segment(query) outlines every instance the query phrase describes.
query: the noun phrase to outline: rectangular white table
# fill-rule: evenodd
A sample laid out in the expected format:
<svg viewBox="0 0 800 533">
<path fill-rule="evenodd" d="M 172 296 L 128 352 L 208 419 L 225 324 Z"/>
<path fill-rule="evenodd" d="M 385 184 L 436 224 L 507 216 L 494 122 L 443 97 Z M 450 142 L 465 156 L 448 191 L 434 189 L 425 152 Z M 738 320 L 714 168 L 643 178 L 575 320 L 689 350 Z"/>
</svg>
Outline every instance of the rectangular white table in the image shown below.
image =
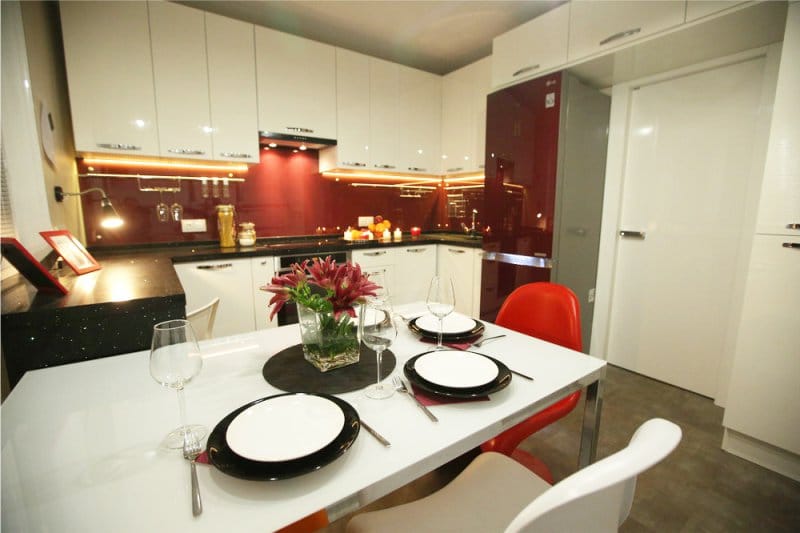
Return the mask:
<svg viewBox="0 0 800 533">
<path fill-rule="evenodd" d="M 338 395 L 355 407 L 361 417 L 393 443 L 388 449 L 363 430 L 347 453 L 320 470 L 287 480 L 263 482 L 239 480 L 207 465 L 197 465 L 205 512 L 195 519 L 191 514 L 189 465 L 179 452 L 158 448 L 165 434 L 179 425 L 176 392 L 161 387 L 150 377 L 147 351 L 28 372 L 2 405 L 2 529 L 8 531 L 210 531 L 271 531 L 325 509 L 330 522 L 363 506 L 437 468 L 571 392 L 586 387 L 586 403 L 579 461 L 581 467 L 594 460 L 601 405 L 601 381 L 605 373 L 605 361 L 488 324 L 484 335 L 507 334 L 478 350 L 535 379 L 532 383 L 515 375 L 508 387 L 492 395 L 490 400 L 432 406 L 440 421 L 433 424 L 409 398 L 399 394 L 385 400 L 370 400 L 360 391 Z M 186 388 L 189 423 L 205 424 L 210 430 L 228 413 L 253 400 L 280 393 L 262 378 L 262 367 L 269 356 L 300 341 L 296 325 L 202 342 L 204 365 L 200 376 Z M 399 336 L 391 349 L 399 359 L 393 375 L 402 374 L 403 362 L 432 346 L 417 339 L 399 320 Z"/>
</svg>

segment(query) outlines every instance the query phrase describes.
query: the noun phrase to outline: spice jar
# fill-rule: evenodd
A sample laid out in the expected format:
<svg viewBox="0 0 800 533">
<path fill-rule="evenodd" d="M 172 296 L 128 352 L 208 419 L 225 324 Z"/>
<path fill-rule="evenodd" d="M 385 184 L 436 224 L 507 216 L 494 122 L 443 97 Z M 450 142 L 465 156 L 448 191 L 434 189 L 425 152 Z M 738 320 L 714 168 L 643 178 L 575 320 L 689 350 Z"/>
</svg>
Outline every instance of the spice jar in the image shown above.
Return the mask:
<svg viewBox="0 0 800 533">
<path fill-rule="evenodd" d="M 226 204 L 216 206 L 218 221 L 218 229 L 219 233 L 220 247 L 235 247 L 235 231 L 234 220 L 235 210 L 233 205 Z"/>
<path fill-rule="evenodd" d="M 239 246 L 253 246 L 256 242 L 256 233 L 254 227 L 254 223 L 250 222 L 244 222 L 239 224 L 240 228 L 238 234 Z"/>
</svg>

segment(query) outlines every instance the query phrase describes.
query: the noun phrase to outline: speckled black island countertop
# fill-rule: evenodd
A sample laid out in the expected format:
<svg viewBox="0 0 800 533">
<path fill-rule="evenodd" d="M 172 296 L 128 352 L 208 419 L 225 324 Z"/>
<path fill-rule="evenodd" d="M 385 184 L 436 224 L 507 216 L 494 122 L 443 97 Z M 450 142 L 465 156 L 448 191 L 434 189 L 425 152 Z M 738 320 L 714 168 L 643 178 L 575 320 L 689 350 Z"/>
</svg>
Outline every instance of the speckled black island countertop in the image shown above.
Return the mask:
<svg viewBox="0 0 800 533">
<path fill-rule="evenodd" d="M 215 243 L 185 243 L 166 245 L 93 249 L 89 250 L 102 267 L 97 271 L 77 276 L 67 267 L 52 272 L 69 291 L 67 295 L 54 295 L 38 291 L 21 276 L 12 276 L 2 284 L 2 347 L 9 379 L 12 386 L 29 370 L 149 349 L 152 326 L 161 321 L 185 317 L 186 297 L 173 265 L 177 263 L 244 257 L 297 255 L 322 256 L 327 252 L 446 243 L 462 246 L 481 248 L 481 240 L 461 235 L 442 233 L 431 233 L 415 238 L 404 236 L 403 240 L 394 242 L 368 241 L 346 241 L 337 237 L 321 236 L 261 239 L 252 247 L 221 248 Z"/>
</svg>

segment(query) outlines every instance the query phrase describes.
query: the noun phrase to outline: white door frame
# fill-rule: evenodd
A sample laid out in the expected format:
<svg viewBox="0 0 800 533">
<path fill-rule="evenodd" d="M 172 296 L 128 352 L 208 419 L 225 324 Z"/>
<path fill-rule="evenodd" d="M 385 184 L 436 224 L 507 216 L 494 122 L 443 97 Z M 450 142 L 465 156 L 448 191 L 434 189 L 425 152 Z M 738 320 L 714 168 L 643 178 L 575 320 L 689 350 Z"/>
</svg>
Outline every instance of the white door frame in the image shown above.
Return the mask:
<svg viewBox="0 0 800 533">
<path fill-rule="evenodd" d="M 630 117 L 632 92 L 639 87 L 765 56 L 764 78 L 762 85 L 759 120 L 756 125 L 758 144 L 754 149 L 748 184 L 740 245 L 741 254 L 736 265 L 731 309 L 728 319 L 728 332 L 718 374 L 716 403 L 724 407 L 736 338 L 735 330 L 740 318 L 745 280 L 756 219 L 771 119 L 771 113 L 777 78 L 781 45 L 775 44 L 612 86 L 607 160 L 596 287 L 596 298 L 590 349 L 592 355 L 607 360 L 608 340 L 618 242 L 628 142 L 628 125 Z"/>
</svg>

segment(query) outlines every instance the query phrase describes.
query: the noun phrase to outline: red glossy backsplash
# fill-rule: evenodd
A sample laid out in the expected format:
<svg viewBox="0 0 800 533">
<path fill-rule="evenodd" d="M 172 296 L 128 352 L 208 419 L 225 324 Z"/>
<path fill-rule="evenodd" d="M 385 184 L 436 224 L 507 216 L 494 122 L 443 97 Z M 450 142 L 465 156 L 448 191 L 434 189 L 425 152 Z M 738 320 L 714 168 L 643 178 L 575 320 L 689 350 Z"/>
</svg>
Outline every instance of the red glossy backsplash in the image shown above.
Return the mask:
<svg viewBox="0 0 800 533">
<path fill-rule="evenodd" d="M 322 177 L 318 170 L 318 156 L 316 152 L 294 152 L 290 149 L 279 148 L 261 152 L 261 164 L 250 166 L 243 183 L 230 183 L 230 198 L 203 198 L 199 181 L 182 181 L 179 193 L 142 192 L 136 179 L 104 178 L 81 178 L 81 188 L 100 187 L 105 190 L 125 223 L 123 227 L 111 231 L 99 226 L 99 199 L 94 194 L 82 197 L 88 246 L 104 246 L 129 244 L 207 241 L 218 239 L 215 206 L 219 204 L 234 204 L 237 222 L 254 222 L 258 238 L 315 234 L 325 227 L 325 233 L 342 233 L 348 225 L 356 226 L 358 215 L 381 215 L 407 232 L 411 226 L 420 226 L 423 230 L 442 229 L 448 222 L 443 191 L 439 189 L 419 198 L 401 198 L 398 189 L 357 187 Z M 184 219 L 206 219 L 207 231 L 202 233 L 182 233 L 179 222 L 159 222 L 155 210 L 161 198 L 168 206 L 175 202 L 182 205 Z M 174 181 L 142 181 L 142 185 L 175 186 Z M 137 172 L 135 168 L 128 168 L 126 172 Z"/>
</svg>

